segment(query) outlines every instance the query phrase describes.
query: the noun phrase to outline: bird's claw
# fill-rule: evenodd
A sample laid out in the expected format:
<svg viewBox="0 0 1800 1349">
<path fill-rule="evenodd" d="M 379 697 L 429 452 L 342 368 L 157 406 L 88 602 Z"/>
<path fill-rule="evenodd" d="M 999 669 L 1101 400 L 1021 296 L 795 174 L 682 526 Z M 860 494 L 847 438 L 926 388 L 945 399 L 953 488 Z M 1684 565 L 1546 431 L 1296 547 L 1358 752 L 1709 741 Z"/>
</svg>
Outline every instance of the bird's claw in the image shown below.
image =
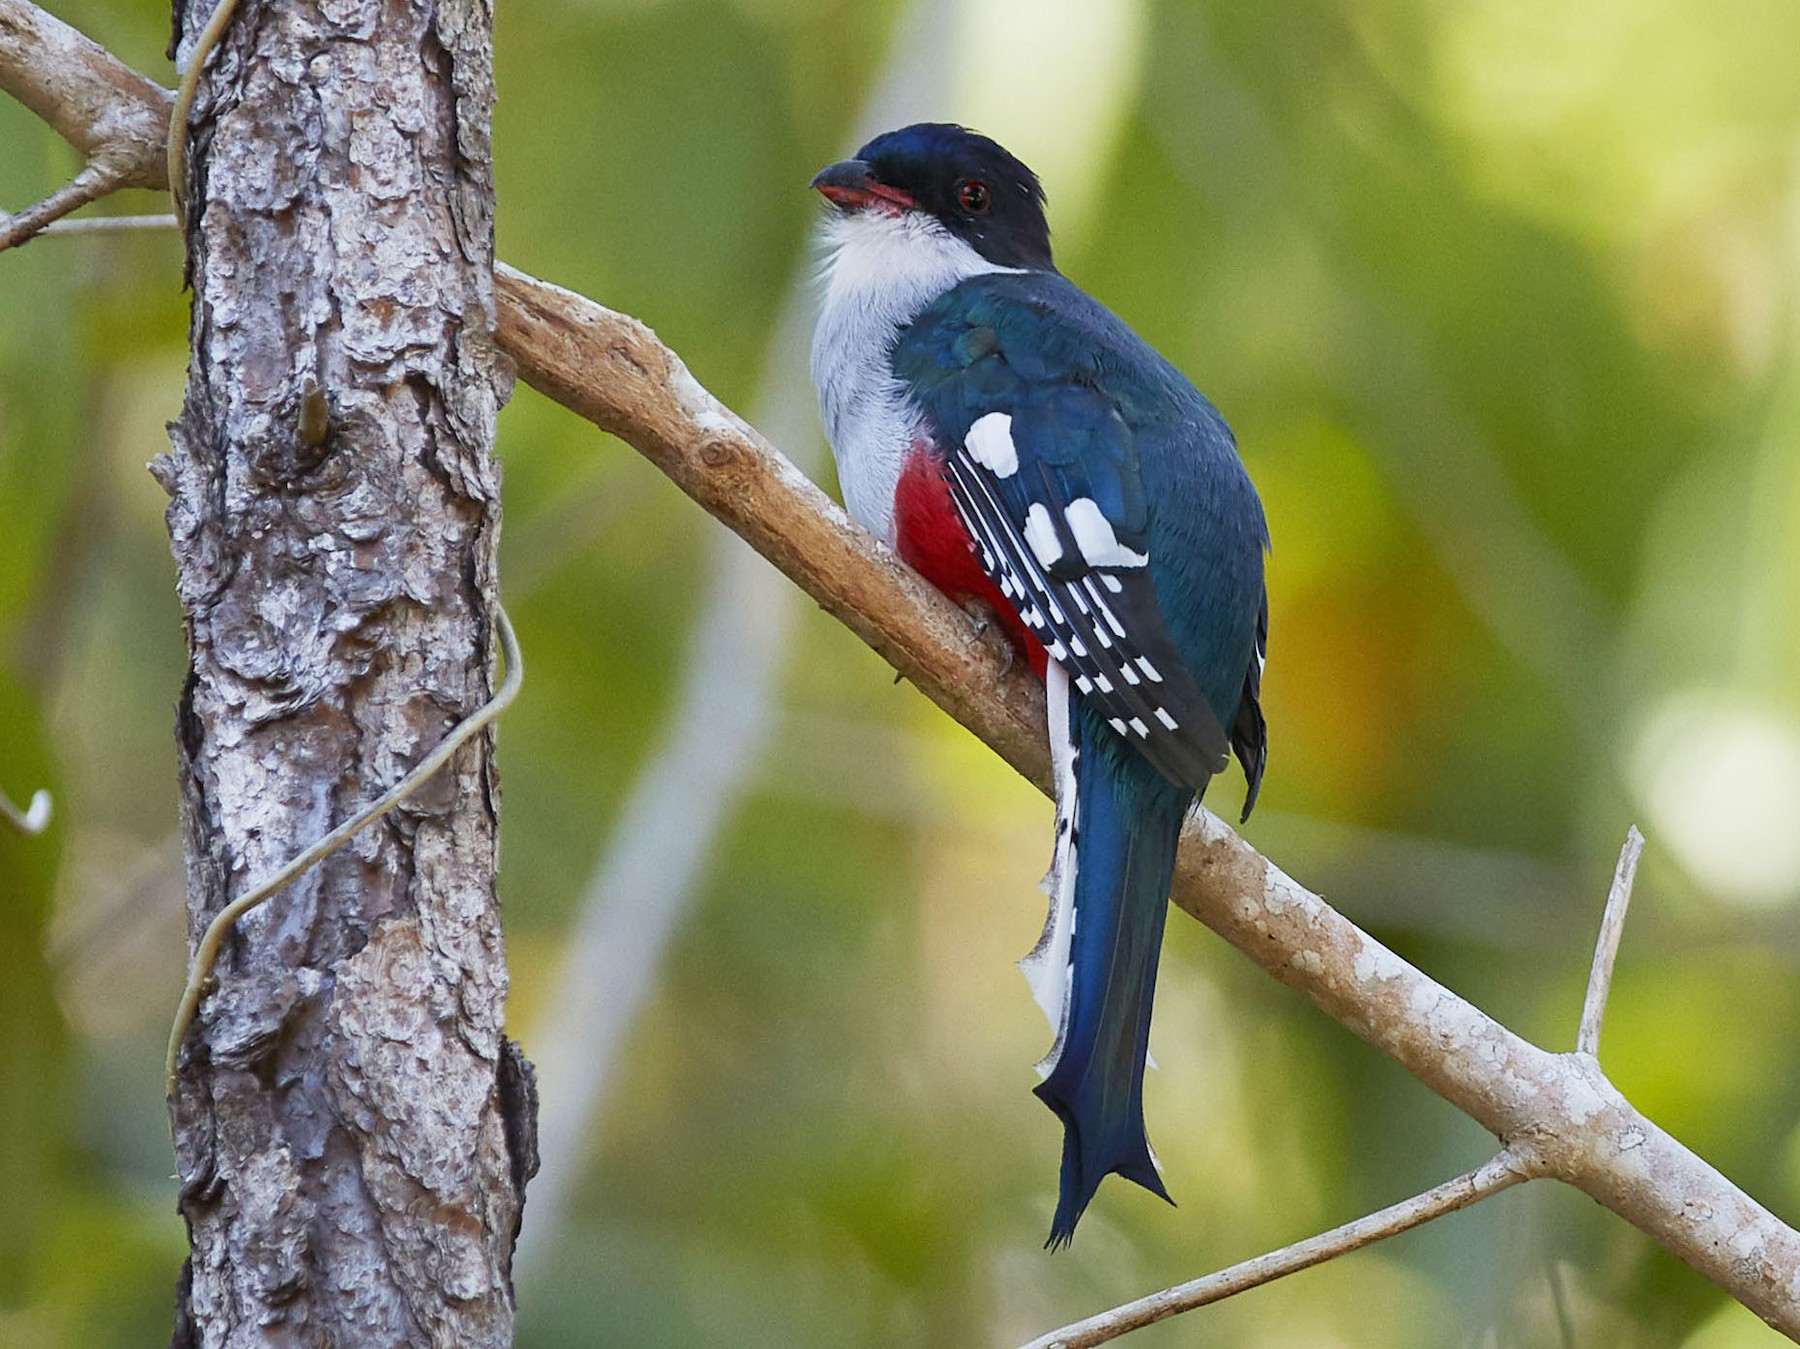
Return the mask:
<svg viewBox="0 0 1800 1349">
<path fill-rule="evenodd" d="M 973 637 L 975 642 L 997 650 L 997 654 L 1002 664 L 1001 674 L 1003 678 L 1011 674 L 1016 654 L 1013 643 L 998 622 L 990 606 L 980 600 L 972 600 L 964 606 L 973 623 Z"/>
</svg>

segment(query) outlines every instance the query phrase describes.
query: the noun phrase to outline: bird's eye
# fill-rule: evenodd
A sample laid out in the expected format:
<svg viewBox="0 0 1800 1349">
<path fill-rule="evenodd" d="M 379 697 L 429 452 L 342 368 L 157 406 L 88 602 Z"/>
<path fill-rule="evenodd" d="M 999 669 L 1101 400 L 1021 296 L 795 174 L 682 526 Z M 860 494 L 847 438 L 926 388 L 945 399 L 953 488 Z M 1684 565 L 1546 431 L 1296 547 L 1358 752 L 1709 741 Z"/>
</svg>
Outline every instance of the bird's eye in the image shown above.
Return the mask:
<svg viewBox="0 0 1800 1349">
<path fill-rule="evenodd" d="M 958 186 L 958 200 L 962 208 L 972 213 L 984 213 L 989 209 L 990 201 L 987 185 L 978 180 L 966 180 Z"/>
</svg>

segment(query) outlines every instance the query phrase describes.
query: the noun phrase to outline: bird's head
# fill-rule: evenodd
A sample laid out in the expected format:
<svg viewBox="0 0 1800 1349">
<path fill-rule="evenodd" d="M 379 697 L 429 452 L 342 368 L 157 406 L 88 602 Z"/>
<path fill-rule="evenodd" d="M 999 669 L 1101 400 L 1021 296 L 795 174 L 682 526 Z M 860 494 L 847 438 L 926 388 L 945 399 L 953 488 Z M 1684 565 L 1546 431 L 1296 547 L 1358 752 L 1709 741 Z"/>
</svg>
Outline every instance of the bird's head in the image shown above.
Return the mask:
<svg viewBox="0 0 1800 1349">
<path fill-rule="evenodd" d="M 882 134 L 864 145 L 854 158 L 831 165 L 817 174 L 811 184 L 846 217 L 873 211 L 897 218 L 924 217 L 967 245 L 996 267 L 1052 270 L 1053 264 L 1042 188 L 1032 171 L 995 141 L 954 124 L 920 123 Z"/>
</svg>

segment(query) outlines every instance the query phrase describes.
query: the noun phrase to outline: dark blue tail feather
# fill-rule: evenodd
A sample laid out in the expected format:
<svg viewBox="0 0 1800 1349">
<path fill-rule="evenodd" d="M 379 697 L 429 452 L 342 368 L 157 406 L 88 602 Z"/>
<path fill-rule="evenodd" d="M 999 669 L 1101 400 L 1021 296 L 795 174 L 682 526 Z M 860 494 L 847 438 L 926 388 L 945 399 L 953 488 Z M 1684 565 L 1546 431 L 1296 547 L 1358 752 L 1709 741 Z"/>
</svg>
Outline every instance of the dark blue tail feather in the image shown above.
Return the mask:
<svg viewBox="0 0 1800 1349">
<path fill-rule="evenodd" d="M 1143 1119 L 1142 1088 L 1155 983 L 1180 825 L 1195 792 L 1170 782 L 1121 741 L 1099 717 L 1078 704 L 1072 711 L 1079 739 L 1075 911 L 1069 1020 L 1059 1059 L 1035 1093 L 1061 1118 L 1065 1130 L 1059 1201 L 1047 1246 L 1054 1249 L 1069 1243 L 1079 1219 L 1105 1175 L 1115 1172 L 1168 1200 L 1149 1147 Z"/>
</svg>

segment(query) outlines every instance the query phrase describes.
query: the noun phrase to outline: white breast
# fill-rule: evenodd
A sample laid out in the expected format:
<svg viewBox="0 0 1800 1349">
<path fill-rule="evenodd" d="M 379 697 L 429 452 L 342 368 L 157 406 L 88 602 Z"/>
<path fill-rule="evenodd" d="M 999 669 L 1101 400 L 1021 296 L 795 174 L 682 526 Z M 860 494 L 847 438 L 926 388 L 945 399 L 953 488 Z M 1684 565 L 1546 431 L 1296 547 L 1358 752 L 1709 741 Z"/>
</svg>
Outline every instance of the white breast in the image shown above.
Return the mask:
<svg viewBox="0 0 1800 1349">
<path fill-rule="evenodd" d="M 812 347 L 812 371 L 847 510 L 868 530 L 894 546 L 894 492 L 906 455 L 921 428 L 921 419 L 892 372 L 891 355 L 900 331 L 934 300 L 962 280 L 983 273 L 1013 270 L 994 265 L 923 212 L 890 213 L 874 209 L 828 216 L 821 232 L 827 250 L 823 271 L 825 293 Z"/>
</svg>

